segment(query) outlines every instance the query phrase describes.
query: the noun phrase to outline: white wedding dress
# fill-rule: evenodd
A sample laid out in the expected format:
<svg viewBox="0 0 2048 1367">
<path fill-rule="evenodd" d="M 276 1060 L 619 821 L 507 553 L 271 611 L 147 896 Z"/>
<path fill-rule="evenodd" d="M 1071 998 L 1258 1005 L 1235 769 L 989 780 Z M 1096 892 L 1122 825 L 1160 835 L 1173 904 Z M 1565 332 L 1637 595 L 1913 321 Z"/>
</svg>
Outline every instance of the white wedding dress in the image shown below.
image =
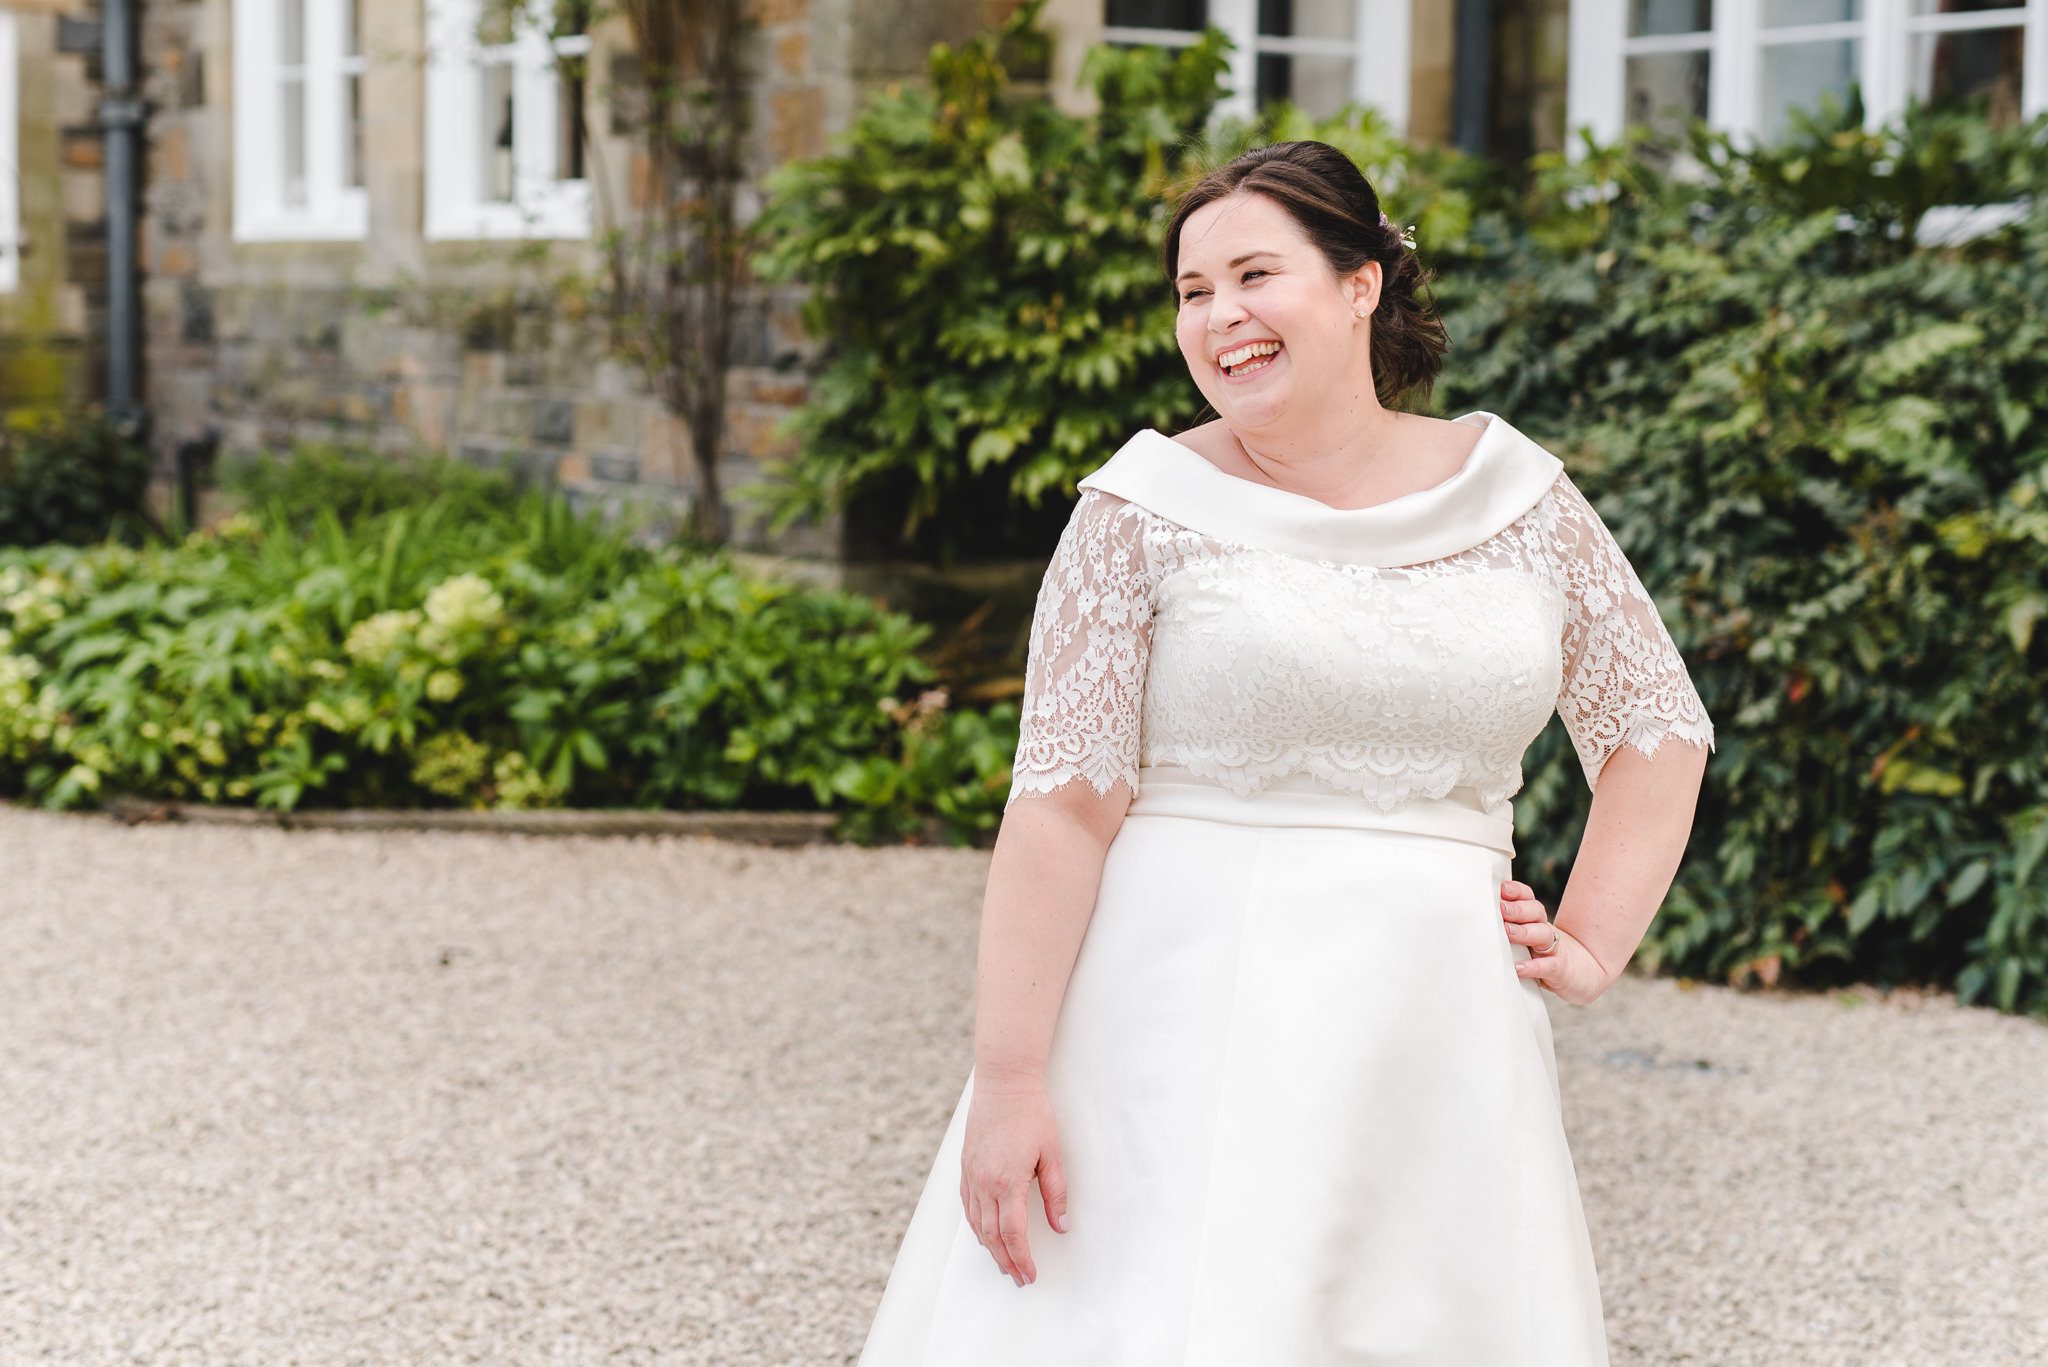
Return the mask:
<svg viewBox="0 0 2048 1367">
<path fill-rule="evenodd" d="M 1558 710 L 1591 786 L 1621 744 L 1651 754 L 1665 738 L 1713 746 L 1713 726 L 1652 600 L 1558 459 L 1493 413 L 1458 418 L 1484 430 L 1463 468 L 1439 486 L 1353 511 L 1228 474 L 1160 431 L 1143 429 L 1088 478 L 1040 588 L 1010 803 L 1083 780 L 1099 793 L 1125 779 L 1136 794 L 1107 857 L 1046 1064 L 1067 1173 L 1071 1232 L 1050 1229 L 1035 1182 L 1027 1202 L 1036 1280 L 1019 1288 L 978 1242 L 960 1207 L 960 1152 L 973 1079 L 971 1070 L 901 1244 L 859 1363 L 866 1367 L 1595 1367 L 1608 1361 L 1598 1280 L 1566 1139 L 1544 990 L 1511 968 L 1530 951 L 1504 938 L 1498 887 L 1511 874 L 1513 804 L 1525 748 Z"/>
</svg>

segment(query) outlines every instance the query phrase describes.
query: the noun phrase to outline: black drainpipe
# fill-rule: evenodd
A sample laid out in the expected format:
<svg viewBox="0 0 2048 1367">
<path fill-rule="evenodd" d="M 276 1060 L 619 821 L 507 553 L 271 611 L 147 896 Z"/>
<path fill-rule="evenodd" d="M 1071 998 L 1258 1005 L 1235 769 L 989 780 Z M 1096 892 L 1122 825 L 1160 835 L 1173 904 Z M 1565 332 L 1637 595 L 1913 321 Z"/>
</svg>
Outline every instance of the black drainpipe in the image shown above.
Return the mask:
<svg viewBox="0 0 2048 1367">
<path fill-rule="evenodd" d="M 1459 149 L 1472 155 L 1483 155 L 1488 151 L 1492 77 L 1491 64 L 1495 10 L 1493 0 L 1457 0 L 1454 44 L 1454 141 Z"/>
<path fill-rule="evenodd" d="M 128 438 L 140 442 L 146 439 L 150 419 L 140 397 L 140 311 L 137 248 L 139 146 L 147 109 L 137 90 L 135 50 L 136 17 L 131 0 L 102 0 L 101 40 L 103 96 L 97 109 L 103 136 L 107 205 L 108 347 L 106 408 L 110 417 Z"/>
</svg>

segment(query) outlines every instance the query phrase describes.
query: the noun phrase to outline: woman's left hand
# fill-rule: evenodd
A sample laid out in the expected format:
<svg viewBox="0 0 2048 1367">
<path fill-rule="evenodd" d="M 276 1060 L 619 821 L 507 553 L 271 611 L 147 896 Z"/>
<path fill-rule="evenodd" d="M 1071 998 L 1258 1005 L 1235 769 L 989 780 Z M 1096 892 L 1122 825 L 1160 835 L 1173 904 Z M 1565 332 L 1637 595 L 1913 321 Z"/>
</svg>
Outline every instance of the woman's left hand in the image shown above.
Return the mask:
<svg viewBox="0 0 2048 1367">
<path fill-rule="evenodd" d="M 1514 963 L 1517 978 L 1533 979 L 1571 1005 L 1586 1005 L 1599 997 L 1608 985 L 1607 974 L 1591 953 L 1571 935 L 1556 928 L 1528 885 L 1511 879 L 1501 885 L 1501 909 L 1507 937 L 1513 943 L 1529 946 L 1531 957 Z M 1554 928 L 1557 934 L 1555 951 L 1542 952 L 1551 942 Z"/>
</svg>

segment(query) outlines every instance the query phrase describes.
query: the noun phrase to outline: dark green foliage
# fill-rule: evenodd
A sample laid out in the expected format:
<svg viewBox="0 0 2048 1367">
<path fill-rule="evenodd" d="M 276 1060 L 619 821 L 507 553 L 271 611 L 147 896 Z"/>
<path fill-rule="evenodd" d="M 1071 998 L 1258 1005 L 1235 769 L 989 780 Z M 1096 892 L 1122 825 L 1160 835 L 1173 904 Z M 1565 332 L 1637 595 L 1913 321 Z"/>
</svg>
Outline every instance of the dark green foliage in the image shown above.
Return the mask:
<svg viewBox="0 0 2048 1367">
<path fill-rule="evenodd" d="M 1809 121 L 1786 144 L 1745 155 L 1701 129 L 1685 150 L 1706 172 L 1697 182 L 1667 179 L 1627 149 L 1600 149 L 1579 167 L 1547 159 L 1530 203 L 1474 225 L 1475 255 L 1445 281 L 1449 328 L 1459 344 L 1440 390 L 1450 410 L 1498 410 L 1564 456 L 1661 604 L 1720 730 L 1689 859 L 1647 941 L 1646 957 L 1680 971 L 1722 977 L 1944 981 L 2007 1009 L 2048 1010 L 2048 630 L 2035 630 L 2048 605 L 2048 207 L 2036 198 L 2018 223 L 1960 245 L 1916 245 L 1915 226 L 1938 204 L 2005 204 L 2048 184 L 2048 120 L 1998 133 L 1970 118 L 1913 112 L 1899 127 L 1868 135 L 1854 109 Z M 1560 879 L 1584 815 L 1583 783 L 1548 781 L 1574 763 L 1556 725 L 1532 754 L 1516 817 L 1525 861 Z"/>
<path fill-rule="evenodd" d="M 913 489 L 904 534 L 938 514 L 962 482 L 989 470 L 1005 472 L 1012 496 L 1028 505 L 1071 495 L 1074 483 L 1142 424 L 1177 431 L 1203 407 L 1174 340 L 1174 306 L 1160 264 L 1174 183 L 1275 137 L 1319 137 L 1351 152 L 1397 212 L 1435 241 L 1458 242 L 1471 215 L 1470 190 L 1483 180 L 1456 154 L 1405 148 L 1373 113 L 1356 107 L 1321 125 L 1285 108 L 1203 138 L 1230 46 L 1219 30 L 1180 50 L 1094 48 L 1082 70 L 1100 102 L 1093 117 L 1070 117 L 1039 95 L 1008 98 L 1002 43 L 1031 32 L 1039 4 L 1029 3 L 1002 28 L 957 50 L 938 44 L 929 61 L 930 86 L 895 87 L 869 101 L 834 152 L 780 168 L 767 185 L 772 201 L 755 226 L 767 245 L 755 266 L 763 276 L 808 282 L 807 329 L 828 344 L 825 364 L 795 422 L 802 453 L 743 494 L 775 509 L 774 526 L 836 506 L 854 491 L 894 475 Z"/>
<path fill-rule="evenodd" d="M 504 469 L 485 470 L 445 456 L 401 458 L 325 446 L 302 445 L 286 460 L 253 455 L 229 461 L 222 470 L 219 485 L 243 506 L 268 508 L 296 533 L 308 533 L 323 514 L 330 514 L 346 528 L 373 516 L 431 502 L 442 503 L 454 519 L 496 516 L 529 489 Z"/>
<path fill-rule="evenodd" d="M 0 545 L 29 546 L 50 543 L 85 544 L 111 537 L 134 543 L 149 532 L 144 500 L 150 473 L 150 457 L 142 447 L 121 437 L 112 423 L 100 416 L 52 419 L 25 431 L 0 427 Z"/>
<path fill-rule="evenodd" d="M 918 651 L 930 629 L 864 598 L 751 579 L 718 555 L 643 548 L 555 497 L 477 498 L 474 480 L 421 504 L 398 501 L 388 472 L 313 456 L 269 477 L 270 503 L 176 544 L 139 551 L 111 544 L 0 553 L 0 789 L 52 808 L 88 805 L 103 791 L 295 809 L 312 806 L 820 808 L 843 811 L 853 837 L 920 831 L 926 811 L 944 812 L 955 840 L 994 825 L 1008 753 L 982 717 L 951 718 Z M 313 488 L 332 494 L 352 517 L 290 507 L 277 491 Z"/>
</svg>

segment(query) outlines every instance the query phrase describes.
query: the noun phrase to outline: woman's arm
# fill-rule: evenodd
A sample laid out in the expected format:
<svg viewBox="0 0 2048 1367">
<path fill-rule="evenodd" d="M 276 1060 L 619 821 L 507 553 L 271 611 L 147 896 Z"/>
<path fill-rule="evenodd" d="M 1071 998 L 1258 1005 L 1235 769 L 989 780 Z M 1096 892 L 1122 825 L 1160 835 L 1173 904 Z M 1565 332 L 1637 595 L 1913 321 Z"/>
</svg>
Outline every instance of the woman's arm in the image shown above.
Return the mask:
<svg viewBox="0 0 2048 1367">
<path fill-rule="evenodd" d="M 1132 797 L 1131 784 L 1119 779 L 1100 797 L 1083 781 L 1012 803 L 1000 827 L 990 869 L 981 924 L 972 1097 L 961 1156 L 961 1199 L 970 1226 L 1004 1273 L 1022 1287 L 1036 1279 L 1027 1233 L 1029 1189 L 1035 1178 L 1050 1228 L 1066 1233 L 1067 1191 L 1057 1125 L 1046 1088 L 1046 1070 L 1054 1029 L 1083 937 L 1092 916 L 1107 851 Z"/>
<path fill-rule="evenodd" d="M 1082 782 L 1016 802 L 1004 816 L 993 851 L 984 897 L 978 952 L 974 1062 L 977 1084 L 1043 1086 L 1054 1026 L 1094 906 L 1105 856 L 1134 795 L 1121 779 L 1102 796 Z"/>
<path fill-rule="evenodd" d="M 1670 887 L 1691 832 L 1704 769 L 1715 739 L 1712 722 L 1657 606 L 1598 514 L 1567 475 L 1560 473 L 1551 493 L 1553 548 L 1567 607 L 1560 646 L 1564 682 L 1557 703 L 1593 797 L 1587 825 L 1554 923 L 1548 923 L 1530 888 L 1512 880 L 1501 890 L 1510 941 L 1528 946 L 1534 957 L 1515 965 L 1517 977 L 1532 978 L 1575 1005 L 1592 1001 L 1617 979 L 1635 951 Z M 1548 952 L 1553 924 L 1558 933 L 1556 952 Z"/>
<path fill-rule="evenodd" d="M 1023 1286 L 1036 1277 L 1026 1235 L 1028 1189 L 1036 1180 L 1051 1229 L 1065 1233 L 1067 1191 L 1046 1076 L 1054 1030 L 1094 904 L 1106 856 L 1138 785 L 1142 702 L 1149 651 L 1153 572 L 1145 547 L 1145 510 L 1091 488 L 1083 491 L 1045 574 L 1035 606 L 1012 781 L 989 872 L 981 923 L 972 1097 L 963 1135 L 961 1197 L 968 1223 L 1002 1270 Z"/>
<path fill-rule="evenodd" d="M 1649 758 L 1627 744 L 1617 749 L 1602 768 L 1585 829 L 1554 923 L 1563 936 L 1583 950 L 1584 963 L 1574 964 L 1570 944 L 1561 943 L 1554 968 L 1564 975 L 1550 984 L 1565 1001 L 1583 1005 L 1600 995 L 1620 976 L 1641 941 L 1671 885 L 1690 836 L 1708 753 L 1706 745 L 1667 738 Z"/>
</svg>

